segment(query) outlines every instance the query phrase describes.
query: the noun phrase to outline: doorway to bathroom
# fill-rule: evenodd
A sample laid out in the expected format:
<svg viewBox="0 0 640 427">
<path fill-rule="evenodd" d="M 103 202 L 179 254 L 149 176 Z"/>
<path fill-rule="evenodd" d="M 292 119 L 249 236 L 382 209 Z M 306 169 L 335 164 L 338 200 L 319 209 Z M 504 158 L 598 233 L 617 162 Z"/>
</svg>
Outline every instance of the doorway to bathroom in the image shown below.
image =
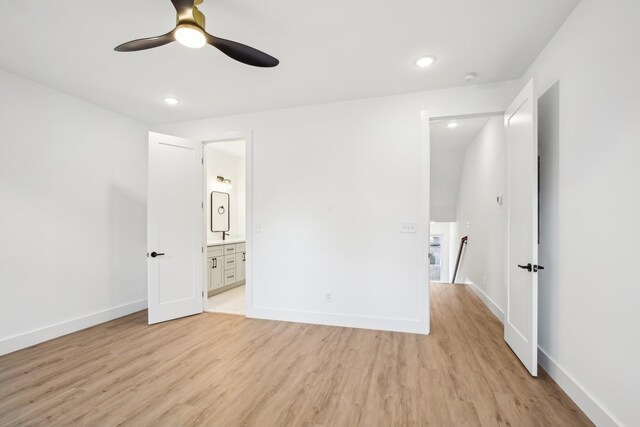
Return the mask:
<svg viewBox="0 0 640 427">
<path fill-rule="evenodd" d="M 244 138 L 228 140 L 204 142 L 204 163 L 206 226 L 206 252 L 207 264 L 204 290 L 206 288 L 205 311 L 209 312 L 241 315 L 245 315 L 247 247 L 246 240 L 246 146 Z"/>
</svg>

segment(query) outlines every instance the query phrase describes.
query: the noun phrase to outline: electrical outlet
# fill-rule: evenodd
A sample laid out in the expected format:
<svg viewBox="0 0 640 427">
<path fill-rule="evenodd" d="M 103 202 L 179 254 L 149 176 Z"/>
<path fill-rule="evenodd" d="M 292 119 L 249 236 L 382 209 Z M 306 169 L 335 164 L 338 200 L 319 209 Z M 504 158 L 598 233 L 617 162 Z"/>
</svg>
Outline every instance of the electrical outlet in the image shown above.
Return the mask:
<svg viewBox="0 0 640 427">
<path fill-rule="evenodd" d="M 333 298 L 332 297 L 332 292 L 327 292 L 325 295 L 325 302 L 328 303 L 332 303 Z"/>
<path fill-rule="evenodd" d="M 417 225 L 416 222 L 402 222 L 400 232 L 403 233 L 416 233 L 417 229 Z"/>
</svg>

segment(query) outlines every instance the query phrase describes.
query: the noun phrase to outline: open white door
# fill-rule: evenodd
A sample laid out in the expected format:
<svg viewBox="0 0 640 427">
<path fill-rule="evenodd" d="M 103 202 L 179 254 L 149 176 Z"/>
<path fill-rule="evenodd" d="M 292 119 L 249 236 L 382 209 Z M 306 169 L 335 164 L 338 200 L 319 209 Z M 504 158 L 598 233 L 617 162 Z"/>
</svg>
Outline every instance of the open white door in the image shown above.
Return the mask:
<svg viewBox="0 0 640 427">
<path fill-rule="evenodd" d="M 148 322 L 152 324 L 203 312 L 203 186 L 202 143 L 175 137 L 150 132 L 149 147 L 148 221 Z"/>
<path fill-rule="evenodd" d="M 507 195 L 508 221 L 507 244 L 507 298 L 503 337 L 532 375 L 537 377 L 537 341 L 538 283 L 537 279 L 538 265 L 538 195 L 537 104 L 534 94 L 533 81 L 530 81 L 505 112 L 505 124 L 507 140 L 507 164 L 508 174 Z"/>
</svg>

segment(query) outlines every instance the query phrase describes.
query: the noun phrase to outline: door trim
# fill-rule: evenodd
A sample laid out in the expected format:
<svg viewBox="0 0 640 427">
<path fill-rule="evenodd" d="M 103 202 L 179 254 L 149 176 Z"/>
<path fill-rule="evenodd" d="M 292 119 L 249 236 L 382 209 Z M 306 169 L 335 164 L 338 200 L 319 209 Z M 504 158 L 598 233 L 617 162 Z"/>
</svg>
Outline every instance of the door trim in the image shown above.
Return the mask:
<svg viewBox="0 0 640 427">
<path fill-rule="evenodd" d="M 430 177 L 431 169 L 430 165 L 431 153 L 431 143 L 430 139 L 431 131 L 431 122 L 442 121 L 447 121 L 455 118 L 460 119 L 482 117 L 502 116 L 505 113 L 498 108 L 475 108 L 467 109 L 463 108 L 445 109 L 423 110 L 420 113 L 421 145 L 421 155 L 420 159 L 421 163 L 420 210 L 421 218 L 426 219 L 426 243 L 423 250 L 418 258 L 419 267 L 423 272 L 421 276 L 426 278 L 427 286 L 421 286 L 425 289 L 420 298 L 427 301 L 427 308 L 424 314 L 426 318 L 421 321 L 427 325 L 427 329 L 426 334 L 430 334 L 430 310 L 431 306 L 430 295 L 430 280 L 428 263 L 429 240 L 431 233 L 430 223 L 431 219 L 430 214 L 431 197 L 430 190 Z M 428 265 L 425 270 L 422 265 Z"/>
<path fill-rule="evenodd" d="M 204 146 L 214 143 L 235 140 L 245 140 L 245 238 L 246 250 L 245 273 L 245 317 L 253 317 L 253 264 L 252 260 L 253 250 L 253 234 L 254 230 L 253 219 L 253 130 L 246 130 L 242 131 L 238 131 L 215 133 L 206 138 L 202 141 L 204 153 Z M 207 214 L 203 215 L 203 237 L 205 246 L 202 262 L 204 275 L 203 282 L 203 310 L 207 310 L 207 289 L 206 278 L 208 277 L 206 244 L 207 240 Z M 206 172 L 207 162 L 206 157 L 203 153 L 203 195 L 205 202 L 207 199 Z"/>
</svg>

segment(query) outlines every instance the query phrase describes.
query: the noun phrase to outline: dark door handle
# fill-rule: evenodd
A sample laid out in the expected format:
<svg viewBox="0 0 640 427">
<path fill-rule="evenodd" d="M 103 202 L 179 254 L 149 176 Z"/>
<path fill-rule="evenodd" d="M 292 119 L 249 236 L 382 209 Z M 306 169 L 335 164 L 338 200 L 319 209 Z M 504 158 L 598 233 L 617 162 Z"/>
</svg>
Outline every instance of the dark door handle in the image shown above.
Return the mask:
<svg viewBox="0 0 640 427">
<path fill-rule="evenodd" d="M 533 267 L 531 263 L 529 263 L 525 266 L 526 265 L 518 265 L 519 268 L 525 269 L 530 272 L 533 270 Z"/>
<path fill-rule="evenodd" d="M 151 252 L 150 256 L 154 258 L 158 256 L 163 256 L 166 254 L 162 253 L 158 253 L 154 251 L 155 252 Z"/>
<path fill-rule="evenodd" d="M 533 271 L 536 272 L 538 272 L 540 270 L 544 270 L 544 267 L 539 265 L 534 265 L 533 267 Z"/>
</svg>

